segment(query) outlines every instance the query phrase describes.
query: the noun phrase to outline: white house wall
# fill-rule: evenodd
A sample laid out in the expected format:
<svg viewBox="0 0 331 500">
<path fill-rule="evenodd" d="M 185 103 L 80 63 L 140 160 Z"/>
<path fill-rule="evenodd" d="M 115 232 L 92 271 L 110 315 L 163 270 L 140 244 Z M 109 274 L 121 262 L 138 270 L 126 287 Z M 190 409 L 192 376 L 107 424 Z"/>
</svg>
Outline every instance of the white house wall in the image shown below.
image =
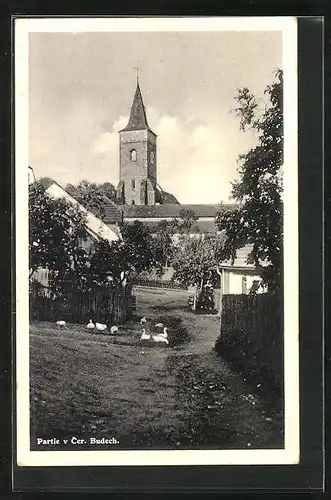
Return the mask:
<svg viewBox="0 0 331 500">
<path fill-rule="evenodd" d="M 224 294 L 244 294 L 243 285 L 243 278 L 246 277 L 246 288 L 248 293 L 253 284 L 254 280 L 261 281 L 261 277 L 255 274 L 245 273 L 245 271 L 231 270 L 227 270 L 224 272 L 228 275 L 225 278 L 226 285 L 224 290 Z M 258 294 L 260 291 L 258 289 Z"/>
</svg>

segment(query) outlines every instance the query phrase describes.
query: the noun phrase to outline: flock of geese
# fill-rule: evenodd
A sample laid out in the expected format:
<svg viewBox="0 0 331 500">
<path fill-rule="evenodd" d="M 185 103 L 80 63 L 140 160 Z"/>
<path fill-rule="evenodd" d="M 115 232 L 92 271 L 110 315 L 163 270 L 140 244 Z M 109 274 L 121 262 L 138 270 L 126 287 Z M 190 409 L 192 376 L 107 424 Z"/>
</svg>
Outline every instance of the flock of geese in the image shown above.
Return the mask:
<svg viewBox="0 0 331 500">
<path fill-rule="evenodd" d="M 97 322 L 93 323 L 91 319 L 90 319 L 86 326 L 87 330 L 96 330 L 102 332 L 107 330 L 107 325 L 105 324 L 99 323 Z M 110 329 L 110 334 L 114 334 L 118 332 L 118 327 L 113 325 Z M 62 320 L 60 320 L 55 323 L 59 327 L 64 327 L 66 326 L 66 322 Z"/>
<path fill-rule="evenodd" d="M 169 345 L 168 335 L 167 328 L 163 323 L 157 323 L 155 326 L 155 330 L 156 330 L 154 334 L 149 333 L 147 327 L 147 321 L 146 317 L 145 317 L 141 319 L 142 333 L 141 337 L 139 338 L 143 341 L 148 341 L 156 343 L 163 343 L 167 345 Z"/>
<path fill-rule="evenodd" d="M 145 316 L 140 322 L 142 329 L 142 333 L 140 339 L 141 341 L 145 341 L 148 343 L 157 343 L 162 344 L 169 345 L 168 334 L 167 327 L 163 323 L 159 323 L 155 324 L 154 328 L 154 332 L 152 335 L 149 331 L 147 319 Z M 107 326 L 108 325 L 96 322 L 94 324 L 91 319 L 90 319 L 86 326 L 87 330 L 96 330 L 101 332 L 105 332 L 107 330 Z M 118 327 L 113 325 L 110 329 L 110 334 L 112 335 L 118 333 Z M 56 322 L 56 325 L 61 328 L 66 326 L 66 322 L 62 320 Z"/>
<path fill-rule="evenodd" d="M 107 330 L 107 325 L 105 324 L 99 323 L 97 322 L 93 323 L 91 318 L 86 326 L 88 330 L 92 330 L 103 331 Z M 118 327 L 116 326 L 112 326 L 110 329 L 110 334 L 114 334 L 118 332 Z"/>
</svg>

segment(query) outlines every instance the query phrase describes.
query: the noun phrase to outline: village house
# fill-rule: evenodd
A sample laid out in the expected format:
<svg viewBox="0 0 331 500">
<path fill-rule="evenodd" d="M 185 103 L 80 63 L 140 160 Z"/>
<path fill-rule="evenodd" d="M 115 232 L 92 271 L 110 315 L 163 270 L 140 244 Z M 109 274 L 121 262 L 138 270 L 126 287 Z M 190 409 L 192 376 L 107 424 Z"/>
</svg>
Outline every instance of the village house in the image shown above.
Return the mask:
<svg viewBox="0 0 331 500">
<path fill-rule="evenodd" d="M 252 249 L 252 245 L 247 245 L 242 248 L 238 249 L 236 257 L 233 263 L 230 259 L 221 263 L 219 267 L 221 271 L 223 284 L 222 291 L 223 295 L 234 294 L 262 293 L 264 289 L 261 285 L 261 277 L 258 273 L 255 264 L 248 262 L 248 257 Z"/>
<path fill-rule="evenodd" d="M 79 242 L 81 247 L 88 250 L 92 248 L 95 242 L 104 239 L 110 243 L 122 239 L 118 223 L 121 221 L 121 215 L 116 206 L 112 201 L 107 198 L 105 201 L 106 211 L 106 217 L 104 221 L 88 210 L 81 204 L 61 186 L 55 181 L 43 178 L 39 181 L 43 186 L 46 192 L 51 198 L 56 199 L 63 198 L 78 208 L 86 216 L 86 237 Z M 40 268 L 33 274 L 32 278 L 46 287 L 48 284 L 49 273 L 48 269 L 43 269 Z"/>
</svg>

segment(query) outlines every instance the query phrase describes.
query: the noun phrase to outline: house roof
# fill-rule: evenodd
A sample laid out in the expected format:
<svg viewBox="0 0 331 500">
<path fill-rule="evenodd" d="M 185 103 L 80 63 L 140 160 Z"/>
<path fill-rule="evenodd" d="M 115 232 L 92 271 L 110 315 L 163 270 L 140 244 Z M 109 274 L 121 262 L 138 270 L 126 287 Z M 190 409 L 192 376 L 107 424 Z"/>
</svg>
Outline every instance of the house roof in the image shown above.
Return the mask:
<svg viewBox="0 0 331 500">
<path fill-rule="evenodd" d="M 243 247 L 238 249 L 236 253 L 236 259 L 235 257 L 233 264 L 231 259 L 222 262 L 221 267 L 232 268 L 250 268 L 254 269 L 256 267 L 254 263 L 247 263 L 247 260 L 249 255 L 253 248 L 253 244 L 248 244 Z"/>
<path fill-rule="evenodd" d="M 122 212 L 118 206 L 111 200 L 106 196 L 105 197 L 104 195 L 103 200 L 105 204 L 105 213 L 104 222 L 109 225 L 110 224 L 120 222 L 122 221 Z"/>
<path fill-rule="evenodd" d="M 53 183 L 60 185 L 57 182 L 52 179 L 48 177 L 43 177 L 39 179 L 38 180 L 37 182 L 43 186 L 46 191 Z"/>
<path fill-rule="evenodd" d="M 38 181 L 45 189 L 50 196 L 56 199 L 59 198 L 64 198 L 79 207 L 86 215 L 86 227 L 89 232 L 96 237 L 101 237 L 110 241 L 118 240 L 121 236 L 119 229 L 115 228 L 113 224 L 108 224 L 99 218 L 90 210 L 89 210 L 76 200 L 74 196 L 70 194 L 59 184 L 55 181 L 49 178 L 43 178 Z M 113 203 L 106 197 L 109 202 L 109 206 Z"/>
<path fill-rule="evenodd" d="M 165 203 L 158 205 L 119 205 L 119 208 L 123 213 L 124 218 L 134 219 L 137 218 L 180 218 L 181 210 L 191 210 L 195 213 L 197 217 L 215 217 L 216 213 L 223 210 L 234 210 L 238 205 L 230 204 L 193 204 L 188 205 L 169 203 L 170 204 Z"/>
<path fill-rule="evenodd" d="M 148 124 L 144 104 L 139 84 L 137 81 L 137 85 L 131 109 L 129 121 L 126 127 L 119 132 L 125 131 L 142 130 L 149 130 L 152 132 Z"/>
<path fill-rule="evenodd" d="M 115 224 L 108 223 L 104 223 L 119 237 L 117 238 L 122 239 L 122 237 L 119 226 Z"/>
<path fill-rule="evenodd" d="M 255 263 L 247 262 L 249 255 L 253 248 L 253 244 L 247 244 L 241 248 L 237 249 L 236 256 L 235 261 L 234 259 L 233 265 L 231 259 L 222 262 L 221 265 L 222 268 L 231 269 L 252 269 L 252 270 L 256 269 Z M 261 267 L 266 267 L 271 263 L 264 261 L 259 263 Z"/>
<path fill-rule="evenodd" d="M 117 223 L 122 221 L 122 212 L 115 203 L 106 196 L 102 197 L 104 204 L 105 212 L 105 216 L 103 222 L 110 226 L 112 224 Z M 40 182 L 46 190 L 54 183 L 55 184 L 65 191 L 69 192 L 63 188 L 55 181 L 50 178 L 44 177 L 37 182 Z M 79 198 L 78 192 L 74 186 L 70 186 L 70 191 L 69 193 L 74 199 Z M 84 207 L 92 213 L 97 217 L 98 217 L 97 209 L 90 207 Z M 79 202 L 83 207 L 84 203 Z"/>
</svg>

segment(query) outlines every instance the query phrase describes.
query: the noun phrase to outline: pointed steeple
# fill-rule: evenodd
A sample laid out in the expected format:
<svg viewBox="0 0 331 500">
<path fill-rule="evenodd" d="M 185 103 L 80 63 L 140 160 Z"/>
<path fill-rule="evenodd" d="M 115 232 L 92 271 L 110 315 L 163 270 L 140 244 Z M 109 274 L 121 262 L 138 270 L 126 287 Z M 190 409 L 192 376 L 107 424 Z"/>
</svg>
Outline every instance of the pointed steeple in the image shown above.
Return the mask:
<svg viewBox="0 0 331 500">
<path fill-rule="evenodd" d="M 134 97 L 129 120 L 127 126 L 123 129 L 121 131 L 145 130 L 146 129 L 150 130 L 147 120 L 145 109 L 141 92 L 139 84 L 138 77 L 137 78 L 137 85 Z"/>
</svg>

